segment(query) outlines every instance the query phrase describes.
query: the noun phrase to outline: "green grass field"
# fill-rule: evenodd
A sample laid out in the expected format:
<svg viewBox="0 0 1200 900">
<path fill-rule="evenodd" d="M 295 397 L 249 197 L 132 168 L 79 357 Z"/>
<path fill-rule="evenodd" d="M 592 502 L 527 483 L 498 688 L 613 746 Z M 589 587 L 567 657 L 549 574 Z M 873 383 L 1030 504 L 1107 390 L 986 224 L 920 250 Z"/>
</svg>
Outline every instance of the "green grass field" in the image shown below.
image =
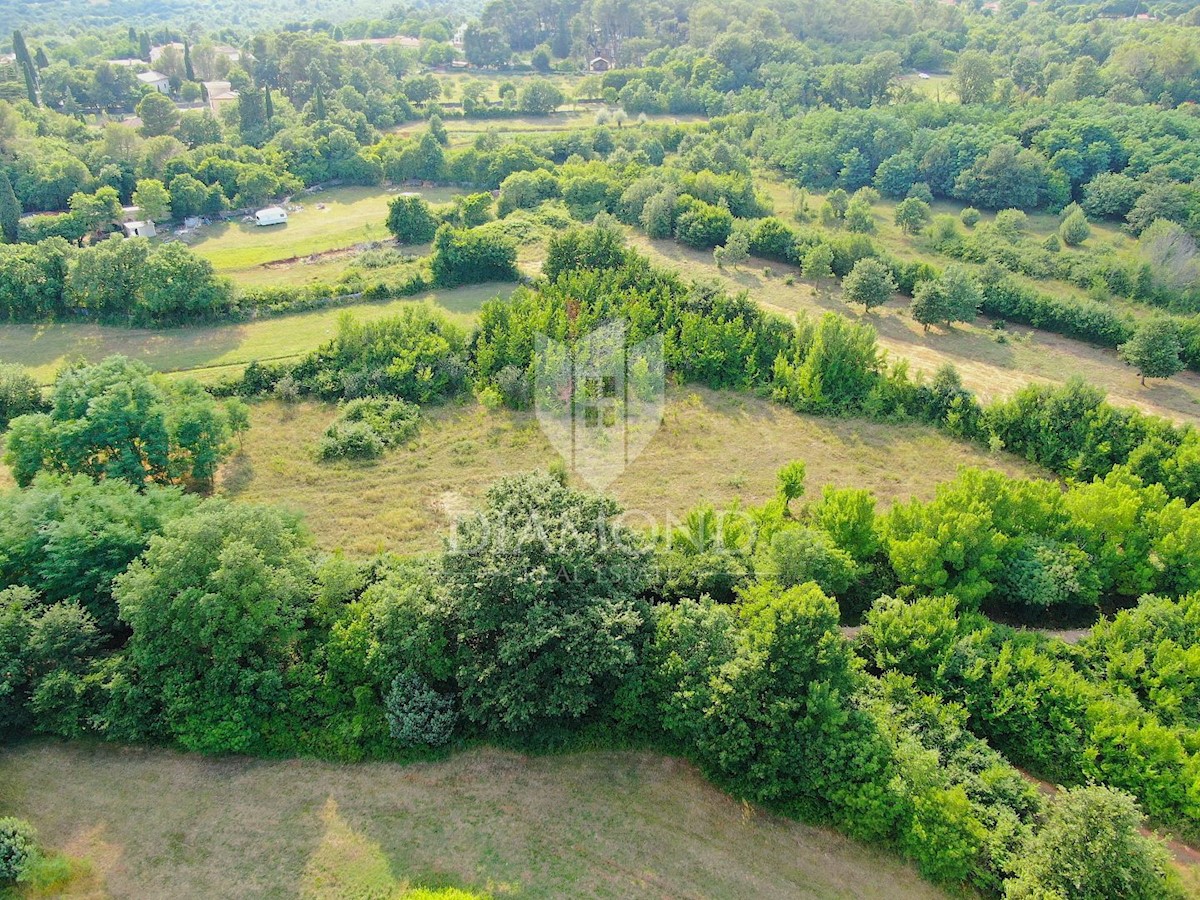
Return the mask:
<svg viewBox="0 0 1200 900">
<path fill-rule="evenodd" d="M 262 227 L 242 221 L 232 221 L 206 226 L 184 237 L 188 246 L 212 263 L 217 272 L 250 283 L 279 283 L 280 269 L 263 269 L 264 264 L 310 256 L 390 238 L 385 226 L 389 203 L 401 190 L 364 187 L 344 187 L 298 196 L 294 201 L 304 209 L 289 212 L 289 221 L 282 225 Z M 418 191 L 431 203 L 446 203 L 461 191 L 449 188 L 425 188 Z"/>
<path fill-rule="evenodd" d="M 116 353 L 143 360 L 157 371 L 186 373 L 203 380 L 234 372 L 255 359 L 264 361 L 292 358 L 314 349 L 335 334 L 339 318 L 347 312 L 364 322 L 395 314 L 402 306 L 423 302 L 432 304 L 465 327 L 470 324 L 484 301 L 499 294 L 506 295 L 515 287 L 508 282 L 434 291 L 412 298 L 339 306 L 239 323 L 160 330 L 134 329 L 75 323 L 0 326 L 0 360 L 28 367 L 43 384 L 51 383 L 56 372 L 67 362 L 78 360 L 95 361 Z"/>
<path fill-rule="evenodd" d="M 301 512 L 320 547 L 364 554 L 386 549 L 407 552 L 437 549 L 455 519 L 479 501 L 487 487 L 502 475 L 548 467 L 558 457 L 530 412 L 488 411 L 475 403 L 423 410 L 425 418 L 418 439 L 374 464 L 317 462 L 312 449 L 337 412 L 332 405 L 313 403 L 286 405 L 268 400 L 254 405 L 244 448 L 226 464 L 219 476 L 219 493 L 241 500 L 277 504 Z M 912 496 L 931 497 L 936 483 L 951 479 L 963 464 L 999 468 L 1013 475 L 1041 473 L 1006 454 L 993 455 L 926 427 L 800 416 L 778 405 L 746 395 L 684 388 L 669 391 L 664 423 L 645 450 L 607 490 L 624 504 L 631 524 L 643 528 L 674 520 L 700 501 L 724 506 L 739 498 L 757 504 L 775 492 L 775 472 L 787 462 L 798 459 L 808 464 L 808 496 L 817 497 L 825 484 L 871 488 L 885 505 Z"/>
<path fill-rule="evenodd" d="M 945 896 L 885 852 L 864 848 L 831 831 L 776 818 L 715 790 L 688 764 L 649 753 L 586 753 L 534 758 L 488 749 L 468 751 L 438 763 L 337 765 L 303 760 L 273 761 L 207 758 L 148 748 L 36 742 L 0 751 L 0 815 L 18 814 L 31 820 L 47 845 L 80 861 L 86 873 L 54 897 L 246 898 L 393 898 L 409 887 L 457 887 L 501 898 L 617 897 L 712 898 L 787 897 L 799 900 L 930 900 Z"/>
</svg>

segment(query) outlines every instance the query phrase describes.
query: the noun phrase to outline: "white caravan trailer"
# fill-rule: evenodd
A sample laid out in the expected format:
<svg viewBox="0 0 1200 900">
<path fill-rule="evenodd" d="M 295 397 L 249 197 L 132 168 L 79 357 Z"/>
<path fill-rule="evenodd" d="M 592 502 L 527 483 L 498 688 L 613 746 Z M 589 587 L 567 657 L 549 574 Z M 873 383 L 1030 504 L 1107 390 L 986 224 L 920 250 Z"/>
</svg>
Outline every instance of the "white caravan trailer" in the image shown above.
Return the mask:
<svg viewBox="0 0 1200 900">
<path fill-rule="evenodd" d="M 267 226 L 286 223 L 288 219 L 287 211 L 280 207 L 272 207 L 260 210 L 255 213 L 256 226 Z"/>
</svg>

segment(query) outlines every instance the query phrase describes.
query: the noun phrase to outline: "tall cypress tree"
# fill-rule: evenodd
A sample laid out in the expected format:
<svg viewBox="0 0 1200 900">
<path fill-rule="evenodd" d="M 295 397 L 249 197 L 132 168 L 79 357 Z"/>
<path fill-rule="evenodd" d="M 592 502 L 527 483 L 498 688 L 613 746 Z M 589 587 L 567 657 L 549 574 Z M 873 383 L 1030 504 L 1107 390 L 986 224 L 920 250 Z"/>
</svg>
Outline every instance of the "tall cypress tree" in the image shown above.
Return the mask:
<svg viewBox="0 0 1200 900">
<path fill-rule="evenodd" d="M 23 66 L 32 66 L 33 61 L 29 53 L 23 34 L 18 30 L 14 30 L 13 35 L 13 45 L 16 61 Z"/>
<path fill-rule="evenodd" d="M 34 68 L 31 62 L 26 62 L 21 65 L 26 84 L 28 98 L 31 104 L 36 107 L 41 106 L 37 88 L 37 79 Z"/>
<path fill-rule="evenodd" d="M 43 48 L 39 47 L 34 56 L 34 61 L 38 70 L 46 69 L 50 64 L 48 57 Z"/>
<path fill-rule="evenodd" d="M 272 121 L 274 116 L 274 110 L 272 96 L 269 84 L 265 87 L 264 102 L 266 120 L 269 125 Z"/>
<path fill-rule="evenodd" d="M 6 243 L 14 243 L 18 242 L 19 222 L 22 211 L 20 203 L 14 192 L 7 172 L 0 170 L 0 235 Z"/>
<path fill-rule="evenodd" d="M 151 44 L 149 36 L 147 32 L 143 31 L 139 37 L 139 48 L 140 58 L 146 62 L 150 62 L 151 48 Z"/>
<path fill-rule="evenodd" d="M 185 39 L 184 44 L 184 64 L 185 76 L 188 81 L 196 81 L 190 51 L 190 44 Z"/>
<path fill-rule="evenodd" d="M 315 91 L 313 101 L 313 110 L 314 120 L 318 122 L 324 121 L 327 117 L 327 113 L 324 95 L 324 91 L 322 86 L 318 81 Z"/>
</svg>

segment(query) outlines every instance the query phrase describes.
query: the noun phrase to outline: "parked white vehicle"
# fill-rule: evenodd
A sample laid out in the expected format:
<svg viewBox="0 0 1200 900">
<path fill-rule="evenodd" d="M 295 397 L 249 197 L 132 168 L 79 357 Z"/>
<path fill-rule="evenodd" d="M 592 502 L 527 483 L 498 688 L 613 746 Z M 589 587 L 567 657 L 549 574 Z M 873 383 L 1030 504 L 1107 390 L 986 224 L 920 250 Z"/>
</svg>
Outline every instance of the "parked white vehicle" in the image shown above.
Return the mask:
<svg viewBox="0 0 1200 900">
<path fill-rule="evenodd" d="M 267 226 L 286 223 L 288 219 L 288 214 L 282 207 L 271 207 L 260 210 L 255 213 L 255 221 L 257 226 Z"/>
</svg>

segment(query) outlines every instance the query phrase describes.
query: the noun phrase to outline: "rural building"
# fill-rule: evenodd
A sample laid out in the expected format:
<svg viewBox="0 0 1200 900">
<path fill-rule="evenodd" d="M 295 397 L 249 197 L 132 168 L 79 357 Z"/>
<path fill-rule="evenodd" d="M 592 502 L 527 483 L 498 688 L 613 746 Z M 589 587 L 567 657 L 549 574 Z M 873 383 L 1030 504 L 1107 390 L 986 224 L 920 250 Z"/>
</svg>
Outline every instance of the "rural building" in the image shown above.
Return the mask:
<svg viewBox="0 0 1200 900">
<path fill-rule="evenodd" d="M 177 51 L 182 56 L 186 46 L 181 42 L 172 42 L 167 44 L 152 47 L 150 51 L 150 62 L 153 63 L 158 61 L 169 49 Z"/>
<path fill-rule="evenodd" d="M 227 81 L 211 81 L 202 83 L 203 93 L 210 110 L 215 114 L 226 104 L 237 100 L 239 94 L 232 89 L 231 83 Z"/>
<path fill-rule="evenodd" d="M 255 216 L 256 226 L 267 226 L 286 223 L 288 219 L 287 211 L 280 207 L 271 207 L 256 211 Z"/>
<path fill-rule="evenodd" d="M 605 73 L 609 71 L 613 68 L 613 63 L 611 59 L 602 54 L 592 59 L 589 63 L 589 70 L 594 73 Z"/>
<path fill-rule="evenodd" d="M 132 221 L 124 223 L 122 227 L 126 237 L 144 237 L 148 238 L 156 236 L 156 228 L 154 222 L 150 221 Z"/>
<path fill-rule="evenodd" d="M 170 90 L 169 78 L 165 75 L 151 69 L 150 71 L 139 73 L 135 76 L 140 83 L 153 88 L 160 93 L 168 94 Z"/>
</svg>

